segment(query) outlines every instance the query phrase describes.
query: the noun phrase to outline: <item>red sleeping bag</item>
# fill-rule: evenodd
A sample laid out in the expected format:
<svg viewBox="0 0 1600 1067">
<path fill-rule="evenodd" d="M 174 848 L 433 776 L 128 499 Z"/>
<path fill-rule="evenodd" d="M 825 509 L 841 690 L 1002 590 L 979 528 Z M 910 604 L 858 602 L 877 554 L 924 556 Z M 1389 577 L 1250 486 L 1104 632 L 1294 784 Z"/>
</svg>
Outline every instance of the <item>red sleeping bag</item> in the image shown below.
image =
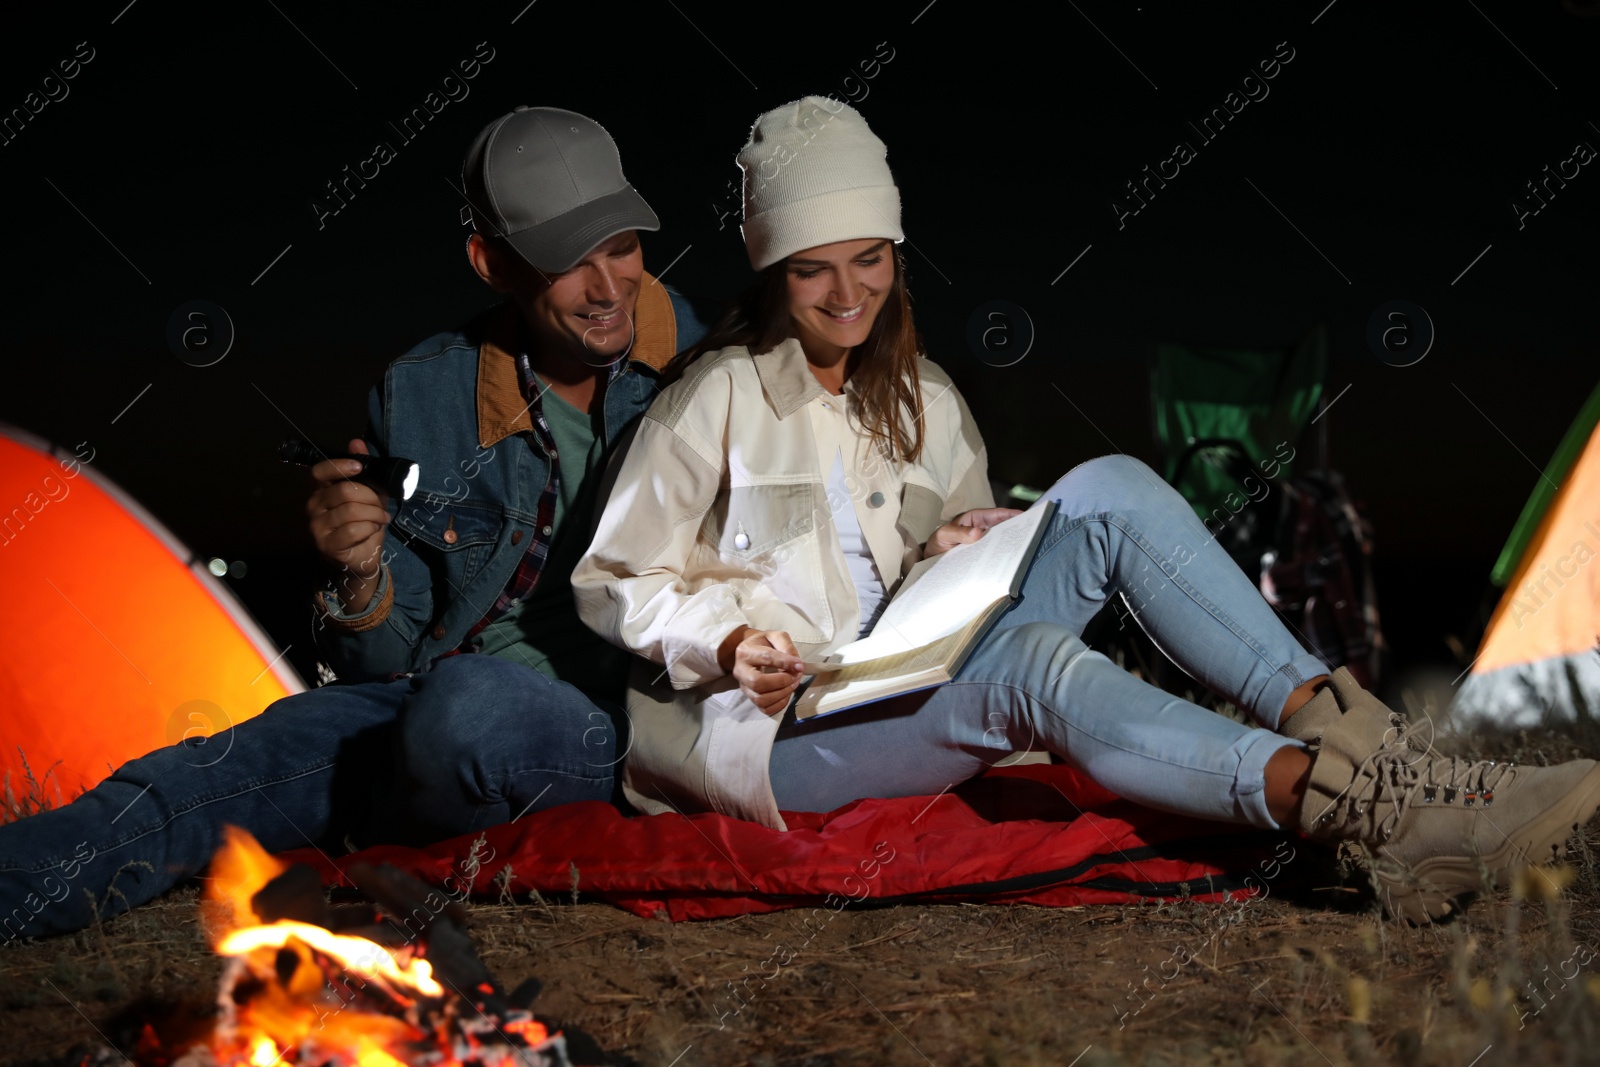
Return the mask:
<svg viewBox="0 0 1600 1067">
<path fill-rule="evenodd" d="M 825 814 L 785 813 L 786 834 L 717 814 L 626 817 L 607 803 L 589 802 L 550 809 L 468 836 L 417 849 L 382 845 L 333 861 L 314 849 L 298 850 L 284 858 L 316 867 L 328 885 L 350 886 L 342 871 L 354 863 L 392 863 L 455 897 L 529 892 L 565 897 L 576 888 L 581 898 L 604 900 L 644 917 L 702 919 L 817 905 L 841 907 L 849 902 L 896 903 L 1010 902 L 1060 906 L 1188 896 L 1207 902 L 1250 895 L 1244 878 L 1267 863 L 1283 835 L 1161 813 L 1123 801 L 1068 766 L 1033 766 L 998 769 L 935 797 L 861 800 Z"/>
</svg>

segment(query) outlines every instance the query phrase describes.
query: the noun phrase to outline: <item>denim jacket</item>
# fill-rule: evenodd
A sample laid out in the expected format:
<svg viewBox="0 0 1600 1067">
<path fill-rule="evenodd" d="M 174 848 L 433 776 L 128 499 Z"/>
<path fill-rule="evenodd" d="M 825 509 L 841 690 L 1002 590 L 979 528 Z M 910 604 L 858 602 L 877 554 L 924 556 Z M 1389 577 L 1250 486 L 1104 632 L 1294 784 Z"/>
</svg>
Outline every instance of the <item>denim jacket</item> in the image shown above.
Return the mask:
<svg viewBox="0 0 1600 1067">
<path fill-rule="evenodd" d="M 345 613 L 332 586 L 315 594 L 314 628 L 319 655 L 342 682 L 381 680 L 424 670 L 438 657 L 456 650 L 514 574 L 533 537 L 551 538 L 553 530 L 535 530 L 537 501 L 550 473 L 550 461 L 534 436 L 529 408 L 518 383 L 513 357 L 520 327 L 517 306 L 507 301 L 461 329 L 434 335 L 392 363 L 369 397 L 367 445 L 374 454 L 407 457 L 420 465 L 418 486 L 409 501 L 388 500 L 392 520 L 385 534 L 380 582 L 369 604 L 361 612 Z M 635 321 L 635 343 L 624 370 L 607 385 L 603 402 L 605 447 L 612 448 L 657 394 L 657 370 L 679 349 L 695 344 L 706 331 L 687 300 L 645 274 L 641 282 Z"/>
</svg>

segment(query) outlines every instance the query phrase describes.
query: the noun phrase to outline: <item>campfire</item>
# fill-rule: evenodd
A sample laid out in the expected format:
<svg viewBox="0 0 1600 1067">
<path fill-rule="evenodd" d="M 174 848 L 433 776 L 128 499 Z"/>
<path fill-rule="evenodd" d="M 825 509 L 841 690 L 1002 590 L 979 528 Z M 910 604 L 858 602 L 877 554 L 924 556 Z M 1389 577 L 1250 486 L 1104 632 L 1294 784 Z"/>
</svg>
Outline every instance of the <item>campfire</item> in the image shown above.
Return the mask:
<svg viewBox="0 0 1600 1067">
<path fill-rule="evenodd" d="M 275 860 L 246 832 L 229 826 L 225 844 L 213 860 L 206 912 L 214 949 L 229 960 L 217 992 L 215 1017 L 199 1040 L 175 1043 L 147 1025 L 133 1061 L 146 1067 L 570 1067 L 564 1036 L 550 1033 L 526 1007 L 539 988 L 529 981 L 508 997 L 480 961 L 467 933 L 464 908 L 450 901 L 437 908 L 440 897 L 424 883 L 390 866 L 353 865 L 346 873 L 368 901 L 362 904 L 329 906 L 315 871 Z"/>
</svg>

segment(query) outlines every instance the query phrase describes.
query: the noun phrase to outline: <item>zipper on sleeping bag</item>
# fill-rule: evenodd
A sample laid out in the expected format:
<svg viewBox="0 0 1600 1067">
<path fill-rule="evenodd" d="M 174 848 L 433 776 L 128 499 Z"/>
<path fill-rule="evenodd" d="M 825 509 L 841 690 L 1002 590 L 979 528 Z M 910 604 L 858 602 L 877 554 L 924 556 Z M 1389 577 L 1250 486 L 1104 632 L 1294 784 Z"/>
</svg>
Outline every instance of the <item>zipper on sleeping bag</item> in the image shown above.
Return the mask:
<svg viewBox="0 0 1600 1067">
<path fill-rule="evenodd" d="M 875 902 L 884 904 L 950 895 L 992 895 L 1047 887 L 1058 884 L 1070 884 L 1077 887 L 1126 892 L 1132 895 L 1147 897 L 1196 895 L 1246 890 L 1245 875 L 1214 875 L 1181 881 L 1153 882 L 1117 877 L 1102 877 L 1074 882 L 1075 878 L 1096 867 L 1118 862 L 1131 863 L 1143 859 L 1171 859 L 1162 846 L 1146 845 L 1132 849 L 1094 855 L 1067 868 L 1038 872 L 987 882 L 976 882 L 890 897 L 877 898 Z M 1215 843 L 1222 851 L 1246 842 L 1257 843 L 1261 834 L 1229 835 L 1206 839 L 1208 844 Z"/>
</svg>

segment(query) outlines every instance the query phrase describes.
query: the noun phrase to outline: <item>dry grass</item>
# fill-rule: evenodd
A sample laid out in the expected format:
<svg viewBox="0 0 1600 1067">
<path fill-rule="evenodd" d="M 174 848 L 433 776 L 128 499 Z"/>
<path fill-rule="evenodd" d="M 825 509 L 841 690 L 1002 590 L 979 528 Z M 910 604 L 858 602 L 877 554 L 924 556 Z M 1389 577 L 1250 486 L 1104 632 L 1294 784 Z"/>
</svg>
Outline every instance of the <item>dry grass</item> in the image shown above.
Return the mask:
<svg viewBox="0 0 1600 1067">
<path fill-rule="evenodd" d="M 1229 908 L 1188 903 L 1057 909 L 1010 906 L 901 906 L 842 912 L 781 968 L 782 947 L 806 942 L 800 911 L 676 926 L 634 917 L 603 905 L 548 899 L 473 904 L 474 931 L 485 960 L 509 987 L 532 975 L 546 983 L 537 1005 L 543 1014 L 592 1035 L 618 1062 L 681 1067 L 704 1064 L 811 1067 L 869 1064 L 1006 1065 L 1402 1063 L 1463 1067 L 1526 1062 L 1592 1064 L 1599 1034 L 1600 950 L 1600 878 L 1590 846 L 1598 821 L 1579 842 L 1552 898 L 1542 878 L 1476 903 L 1459 922 L 1415 929 L 1383 920 L 1347 886 L 1292 903 L 1278 895 Z M 97 929 L 0 953 L 0 1057 L 15 1062 L 59 1057 L 75 1045 L 109 1040 L 128 1050 L 138 1031 L 127 1020 L 147 1017 L 157 1004 L 204 1004 L 221 970 L 200 933 L 195 892 L 186 888 Z M 1575 733 L 1478 736 L 1470 747 L 1485 755 L 1541 764 L 1596 750 L 1586 728 Z"/>
<path fill-rule="evenodd" d="M 588 1033 L 622 1061 L 656 1065 L 1042 1064 L 1183 1063 L 1402 1063 L 1465 1066 L 1489 1049 L 1483 1062 L 1593 1062 L 1600 980 L 1573 947 L 1600 944 L 1593 869 L 1555 901 L 1496 899 L 1449 927 L 1409 929 L 1363 914 L 1317 910 L 1271 898 L 1252 904 L 1218 936 L 1219 908 L 1196 905 L 1102 907 L 1071 910 L 977 906 L 899 907 L 842 914 L 763 989 L 753 980 L 736 1015 L 731 987 L 772 958 L 776 944 L 803 940 L 798 912 L 677 926 L 639 919 L 599 904 L 476 905 L 472 912 L 484 960 L 509 984 L 535 974 L 545 982 L 540 1011 Z M 203 1001 L 221 971 L 200 936 L 194 892 L 187 889 L 93 931 L 7 953 L 0 1017 L 9 1059 L 44 1057 L 104 1037 L 130 1049 L 135 1030 L 114 1021 L 136 998 Z M 1528 978 L 1548 977 L 1544 1009 L 1525 992 Z M 1187 967 L 1167 963 L 1180 943 L 1195 950 Z M 1136 1015 L 1131 989 L 1143 983 L 1146 1003 Z"/>
<path fill-rule="evenodd" d="M 0 786 L 0 826 L 51 808 L 61 803 L 60 789 L 51 783 L 55 767 L 48 768 L 42 777 L 36 776 L 24 753 L 18 749 L 23 768 L 23 774 L 20 782 L 14 782 L 11 772 L 6 773 Z M 17 786 L 22 786 L 22 794 L 18 795 Z"/>
</svg>

